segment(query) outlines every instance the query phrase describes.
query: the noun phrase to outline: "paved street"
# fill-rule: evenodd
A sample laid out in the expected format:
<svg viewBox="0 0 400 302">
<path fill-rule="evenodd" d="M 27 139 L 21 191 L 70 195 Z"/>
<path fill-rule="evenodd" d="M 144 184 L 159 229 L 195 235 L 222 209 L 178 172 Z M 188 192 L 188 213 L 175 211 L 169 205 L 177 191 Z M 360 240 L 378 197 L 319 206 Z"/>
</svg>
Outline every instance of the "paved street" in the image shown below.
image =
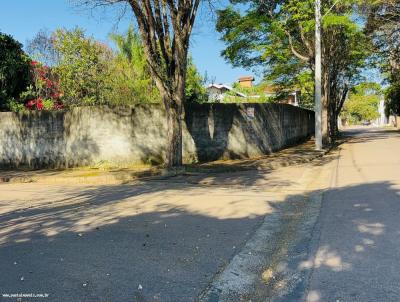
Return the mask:
<svg viewBox="0 0 400 302">
<path fill-rule="evenodd" d="M 398 301 L 400 296 L 400 226 L 398 217 L 400 212 L 400 133 L 392 130 L 363 128 L 347 131 L 347 142 L 329 156 L 311 163 L 271 170 L 255 170 L 230 173 L 202 174 L 136 182 L 125 185 L 84 186 L 80 185 L 0 184 L 0 294 L 28 293 L 49 295 L 48 299 L 27 299 L 23 301 L 194 301 L 209 288 L 220 291 L 219 301 L 238 301 L 228 297 L 251 297 L 253 301 L 376 301 Z M 320 202 L 312 203 L 312 195 L 325 191 Z M 206 301 L 218 301 L 212 290 Z M 0 295 L 0 301 L 16 301 L 9 298 Z M 308 206 L 318 207 L 309 212 Z M 286 286 L 286 294 L 279 293 Z M 257 279 L 260 284 L 250 284 Z M 285 257 L 290 258 L 285 266 Z"/>
<path fill-rule="evenodd" d="M 241 248 L 269 214 L 284 211 L 286 196 L 293 192 L 302 192 L 312 175 L 309 165 L 302 165 L 268 172 L 256 170 L 226 174 L 183 176 L 163 180 L 139 182 L 126 185 L 88 186 L 75 185 L 11 184 L 0 185 L 0 267 L 0 294 L 25 293 L 48 293 L 52 301 L 193 301 Z M 9 299 L 0 296 L 1 302 Z"/>
<path fill-rule="evenodd" d="M 348 143 L 342 145 L 338 160 L 335 162 L 331 187 L 323 197 L 321 212 L 314 237 L 313 260 L 311 276 L 306 296 L 306 300 L 310 302 L 323 301 L 400 301 L 400 295 L 400 185 L 400 133 L 381 129 L 375 129 L 369 130 L 357 129 L 346 132 L 351 137 Z"/>
</svg>

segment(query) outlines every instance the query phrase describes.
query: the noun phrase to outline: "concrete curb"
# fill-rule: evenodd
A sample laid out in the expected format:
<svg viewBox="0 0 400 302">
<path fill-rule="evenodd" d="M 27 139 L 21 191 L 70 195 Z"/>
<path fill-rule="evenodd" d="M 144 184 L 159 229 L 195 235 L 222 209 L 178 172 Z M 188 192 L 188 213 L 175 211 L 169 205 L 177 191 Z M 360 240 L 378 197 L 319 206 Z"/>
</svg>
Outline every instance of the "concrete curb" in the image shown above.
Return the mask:
<svg viewBox="0 0 400 302">
<path fill-rule="evenodd" d="M 304 198 L 300 209 L 301 215 L 296 215 L 291 208 L 281 212 L 275 212 L 270 215 L 266 216 L 263 223 L 241 251 L 232 260 L 228 265 L 214 280 L 198 300 L 202 302 L 258 301 L 299 301 L 304 292 L 309 271 L 306 268 L 300 271 L 297 269 L 301 263 L 308 260 L 311 237 L 315 226 L 321 205 L 323 192 L 319 192 Z M 289 208 L 299 206 L 298 201 L 294 199 L 289 202 Z"/>
<path fill-rule="evenodd" d="M 224 270 L 218 275 L 214 279 L 207 289 L 201 294 L 198 300 L 202 302 L 257 301 L 302 301 L 307 288 L 312 266 L 310 258 L 315 231 L 323 200 L 325 189 L 320 189 L 320 174 L 315 175 L 312 169 L 308 177 L 314 179 L 299 194 L 289 195 L 287 199 L 280 210 L 266 216 L 263 223 L 244 247 L 232 260 Z M 330 169 L 325 168 L 319 171 L 329 173 Z M 329 149 L 326 153 L 337 147 L 337 145 Z"/>
<path fill-rule="evenodd" d="M 125 184 L 134 181 L 149 179 L 164 179 L 182 175 L 197 175 L 215 173 L 224 173 L 245 171 L 258 170 L 273 170 L 284 167 L 311 162 L 312 161 L 325 155 L 326 152 L 312 156 L 309 156 L 303 159 L 293 161 L 289 160 L 282 162 L 271 162 L 260 167 L 256 165 L 252 166 L 240 166 L 240 164 L 228 166 L 222 165 L 218 165 L 214 167 L 210 167 L 190 166 L 172 170 L 164 169 L 157 169 L 137 173 L 135 172 L 112 172 L 94 176 L 64 175 L 57 175 L 9 176 L 0 176 L 0 183 L 32 183 L 55 184 Z"/>
<path fill-rule="evenodd" d="M 66 174 L 62 175 L 56 175 L 56 172 L 50 175 L 37 175 L 33 171 L 27 172 L 35 175 L 9 176 L 0 174 L 0 184 L 9 183 L 31 183 L 54 184 L 66 184 L 113 185 L 124 184 L 135 181 L 150 179 L 165 179 L 177 176 L 235 172 L 257 170 L 265 171 L 266 170 L 275 170 L 284 167 L 307 163 L 322 157 L 331 151 L 332 147 L 329 149 L 299 158 L 275 161 L 272 158 L 270 163 L 267 158 L 254 159 L 254 165 L 246 165 L 239 161 L 233 164 L 225 164 L 222 162 L 217 164 L 193 165 L 187 165 L 177 169 L 154 168 L 149 170 L 141 171 L 127 171 L 105 172 L 100 175 L 83 176 L 79 175 L 68 175 L 68 169 Z"/>
</svg>

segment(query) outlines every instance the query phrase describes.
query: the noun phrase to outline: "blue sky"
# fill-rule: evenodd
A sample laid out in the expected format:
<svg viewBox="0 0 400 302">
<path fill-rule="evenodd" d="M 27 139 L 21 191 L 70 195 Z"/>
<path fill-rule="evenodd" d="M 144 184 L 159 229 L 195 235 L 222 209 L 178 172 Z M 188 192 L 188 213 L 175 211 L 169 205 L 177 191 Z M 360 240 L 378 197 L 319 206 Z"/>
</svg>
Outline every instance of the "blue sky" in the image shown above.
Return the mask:
<svg viewBox="0 0 400 302">
<path fill-rule="evenodd" d="M 60 27 L 71 28 L 78 26 L 86 29 L 86 33 L 95 37 L 97 39 L 109 43 L 107 38 L 108 34 L 114 30 L 121 32 L 125 31 L 129 23 L 133 18 L 132 14 L 128 11 L 124 18 L 118 22 L 116 17 L 119 13 L 113 9 L 105 11 L 91 11 L 87 9 L 79 9 L 70 3 L 74 0 L 14 0 L 12 1 L 2 1 L 0 11 L 0 31 L 10 34 L 19 41 L 24 44 L 36 34 L 41 29 L 53 30 Z M 219 39 L 220 35 L 215 30 L 213 18 L 210 13 L 204 9 L 199 14 L 192 38 L 190 51 L 198 68 L 202 74 L 207 73 L 209 77 L 215 78 L 217 83 L 231 83 L 237 80 L 240 76 L 253 74 L 253 72 L 238 68 L 234 68 L 220 57 L 220 52 L 225 46 Z"/>
</svg>

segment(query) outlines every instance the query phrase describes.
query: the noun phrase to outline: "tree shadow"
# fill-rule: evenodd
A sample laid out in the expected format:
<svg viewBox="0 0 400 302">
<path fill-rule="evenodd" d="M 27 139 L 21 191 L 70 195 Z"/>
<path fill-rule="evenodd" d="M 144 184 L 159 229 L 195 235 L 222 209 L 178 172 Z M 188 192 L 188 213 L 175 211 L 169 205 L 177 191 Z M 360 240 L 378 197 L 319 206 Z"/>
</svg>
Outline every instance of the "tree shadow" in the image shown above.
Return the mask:
<svg viewBox="0 0 400 302">
<path fill-rule="evenodd" d="M 232 174 L 229 181 L 240 180 L 226 190 L 228 184 L 216 178 L 207 184 L 186 179 L 147 181 L 134 185 L 91 187 L 47 187 L 50 202 L 24 208 L 11 208 L 0 215 L 0 264 L 7 273 L 0 276 L 1 292 L 49 292 L 53 301 L 195 301 L 201 292 L 237 253 L 269 214 L 285 210 L 281 205 L 302 199 L 304 195 L 290 194 L 280 203 L 256 191 L 260 175 L 242 183 L 249 175 Z M 275 281 L 285 281 L 284 277 L 294 271 L 302 274 L 306 278 L 290 280 L 293 290 L 280 297 L 281 301 L 297 301 L 308 286 L 307 281 L 311 274 L 320 276 L 321 283 L 313 284 L 310 301 L 333 301 L 357 298 L 361 301 L 371 300 L 371 291 L 363 292 L 366 283 L 377 284 L 374 294 L 389 301 L 400 292 L 390 286 L 399 281 L 397 262 L 398 238 L 400 231 L 397 214 L 400 210 L 399 184 L 381 182 L 330 189 L 324 194 L 332 202 L 323 206 L 320 219 L 335 229 L 311 234 L 312 226 L 305 220 L 306 235 L 297 237 L 296 231 L 288 251 L 289 257 L 279 264 Z M 258 284 L 255 302 L 276 293 L 276 284 Z M 264 263 L 258 267 L 260 276 L 269 265 L 267 254 Z M 289 212 L 281 223 L 283 228 L 292 216 Z M 380 281 L 382 275 L 392 278 L 390 284 Z M 285 186 L 290 184 L 281 179 L 274 184 Z M 6 200 L 2 207 L 19 200 Z M 364 270 L 370 270 L 372 275 L 365 277 Z M 33 194 L 31 200 L 44 198 Z M 320 236 L 321 240 L 315 245 L 315 238 Z M 323 283 L 329 277 L 329 286 Z"/>
<path fill-rule="evenodd" d="M 373 141 L 377 141 L 383 139 L 396 139 L 400 138 L 400 131 L 396 129 L 391 129 L 373 128 L 367 129 L 363 128 L 359 129 L 358 127 L 354 129 L 347 129 L 341 132 L 342 136 L 346 143 L 355 144 L 365 143 Z"/>
<path fill-rule="evenodd" d="M 63 111 L 45 111 L 39 112 L 1 113 L 3 118 L 0 130 L 1 139 L 0 152 L 0 169 L 36 169 L 47 168 L 54 169 L 71 167 L 82 165 L 89 164 L 99 151 L 98 145 L 92 138 L 79 128 L 80 115 L 68 115 Z"/>
<path fill-rule="evenodd" d="M 187 104 L 185 109 L 186 113 L 185 120 L 188 130 L 195 144 L 196 154 L 198 162 L 207 162 L 222 159 L 242 159 L 262 156 L 305 141 L 311 137 L 314 127 L 314 117 L 313 112 L 288 105 L 281 104 Z"/>
<path fill-rule="evenodd" d="M 213 161 L 222 158 L 225 154 L 228 143 L 228 135 L 231 130 L 235 116 L 237 115 L 237 105 L 233 104 L 206 104 L 188 103 L 185 107 L 185 121 L 189 132 L 194 141 L 196 152 L 196 156 L 199 162 Z"/>
<path fill-rule="evenodd" d="M 21 208 L 9 207 L 0 216 L 0 266 L 9 273 L 0 275 L 1 293 L 8 293 L 50 293 L 50 301 L 195 301 L 198 295 L 250 237 L 263 220 L 264 215 L 279 209 L 274 202 L 258 193 L 243 190 L 243 186 L 228 191 L 222 187 L 213 190 L 213 195 L 208 197 L 210 186 L 178 182 L 147 181 L 134 185 L 91 187 L 46 187 L 48 203 L 41 201 L 31 207 Z M 3 194 L 3 207 L 20 202 L 19 198 L 6 200 Z M 28 204 L 45 197 L 32 195 Z"/>
<path fill-rule="evenodd" d="M 325 192 L 320 215 L 316 226 L 310 226 L 310 220 L 306 213 L 298 228 L 292 242 L 286 251 L 287 257 L 282 258 L 278 265 L 274 267 L 272 280 L 260 282 L 257 287 L 257 291 L 251 294 L 255 301 L 273 299 L 273 301 L 307 301 L 311 302 L 326 301 L 397 301 L 400 294 L 398 286 L 400 281 L 398 259 L 400 247 L 398 239 L 400 232 L 400 226 L 398 222 L 398 214 L 400 210 L 400 185 L 390 182 L 377 182 L 329 189 Z M 262 275 L 272 267 L 267 266 L 258 274 Z"/>
</svg>

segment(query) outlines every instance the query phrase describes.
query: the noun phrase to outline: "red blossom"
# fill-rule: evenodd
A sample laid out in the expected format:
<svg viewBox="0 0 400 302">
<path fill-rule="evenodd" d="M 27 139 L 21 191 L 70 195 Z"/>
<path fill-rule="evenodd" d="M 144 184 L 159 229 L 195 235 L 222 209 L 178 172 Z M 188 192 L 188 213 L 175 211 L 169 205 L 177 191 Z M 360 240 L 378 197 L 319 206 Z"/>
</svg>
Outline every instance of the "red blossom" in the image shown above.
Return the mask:
<svg viewBox="0 0 400 302">
<path fill-rule="evenodd" d="M 26 102 L 25 107 L 28 109 L 33 110 L 36 103 L 36 100 L 30 100 Z"/>
<path fill-rule="evenodd" d="M 30 110 L 42 110 L 44 107 L 43 103 L 43 99 L 40 97 L 37 98 L 32 100 L 27 101 L 25 105 L 26 108 Z"/>
<path fill-rule="evenodd" d="M 50 79 L 46 78 L 45 80 L 47 88 L 51 88 L 53 85 L 53 83 Z"/>
<path fill-rule="evenodd" d="M 36 109 L 38 110 L 42 110 L 44 107 L 43 102 L 41 98 L 38 98 L 36 102 Z"/>
</svg>

